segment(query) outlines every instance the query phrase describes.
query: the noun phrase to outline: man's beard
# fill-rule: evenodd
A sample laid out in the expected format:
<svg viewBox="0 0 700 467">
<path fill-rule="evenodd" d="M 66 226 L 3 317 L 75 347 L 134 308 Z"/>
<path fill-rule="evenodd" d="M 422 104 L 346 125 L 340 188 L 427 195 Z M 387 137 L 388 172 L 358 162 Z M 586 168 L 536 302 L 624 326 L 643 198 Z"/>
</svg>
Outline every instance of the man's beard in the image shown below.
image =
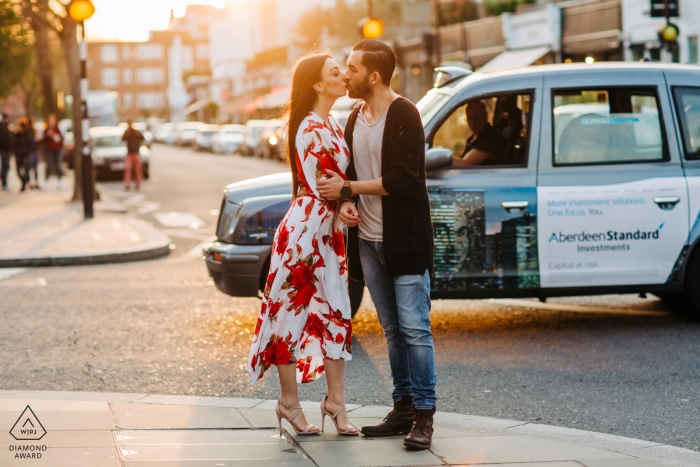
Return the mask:
<svg viewBox="0 0 700 467">
<path fill-rule="evenodd" d="M 348 83 L 346 86 L 348 89 L 348 97 L 355 99 L 359 99 L 366 100 L 367 98 L 372 96 L 372 91 L 371 87 L 369 83 L 369 78 L 367 75 L 364 80 L 360 82 L 357 86 L 352 86 Z"/>
</svg>

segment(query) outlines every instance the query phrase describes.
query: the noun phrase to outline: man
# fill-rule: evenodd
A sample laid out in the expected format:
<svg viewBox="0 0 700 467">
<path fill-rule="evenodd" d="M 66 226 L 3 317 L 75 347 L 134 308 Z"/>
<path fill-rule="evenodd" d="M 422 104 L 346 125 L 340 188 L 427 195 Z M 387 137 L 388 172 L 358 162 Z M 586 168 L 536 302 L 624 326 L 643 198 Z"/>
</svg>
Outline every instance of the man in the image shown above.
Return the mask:
<svg viewBox="0 0 700 467">
<path fill-rule="evenodd" d="M 140 147 L 145 138 L 141 132 L 132 127 L 133 121 L 129 118 L 127 121 L 128 126 L 121 140 L 126 142 L 127 146 L 127 154 L 125 157 L 124 178 L 123 179 L 126 191 L 130 190 L 131 182 L 131 173 L 133 168 L 135 181 L 135 189 L 139 190 L 142 177 L 142 163 L 140 157 Z"/>
<path fill-rule="evenodd" d="M 499 165 L 503 163 L 502 159 L 505 155 L 507 142 L 504 136 L 490 125 L 487 119 L 487 113 L 486 108 L 482 101 L 478 100 L 469 102 L 466 108 L 467 123 L 473 134 L 468 138 L 466 148 L 462 156 L 453 158 L 453 166 Z"/>
<path fill-rule="evenodd" d="M 10 161 L 13 143 L 8 126 L 10 121 L 9 115 L 3 113 L 1 114 L 0 129 L 0 179 L 2 183 L 2 190 L 5 191 L 9 189 L 7 182 L 7 178 L 10 166 Z"/>
<path fill-rule="evenodd" d="M 433 237 L 429 201 L 425 179 L 425 154 L 424 131 L 419 113 L 413 103 L 391 91 L 390 83 L 395 67 L 395 55 L 390 47 L 376 40 L 364 40 L 356 43 L 347 61 L 348 69 L 344 78 L 350 97 L 364 100 L 348 118 L 345 135 L 351 155 L 347 182 L 336 173 L 327 170 L 327 179 L 317 182 L 321 195 L 330 200 L 344 199 L 340 208 L 340 218 L 349 227 L 348 252 L 349 273 L 351 280 L 365 280 L 377 310 L 378 317 L 386 338 L 394 387 L 393 394 L 394 408 L 379 425 L 362 427 L 362 433 L 370 437 L 390 436 L 405 432 L 404 446 L 415 449 L 428 449 L 431 445 L 436 399 L 436 378 L 433 341 L 430 325 L 430 275 L 432 271 Z M 349 198 L 359 197 L 357 207 Z"/>
</svg>

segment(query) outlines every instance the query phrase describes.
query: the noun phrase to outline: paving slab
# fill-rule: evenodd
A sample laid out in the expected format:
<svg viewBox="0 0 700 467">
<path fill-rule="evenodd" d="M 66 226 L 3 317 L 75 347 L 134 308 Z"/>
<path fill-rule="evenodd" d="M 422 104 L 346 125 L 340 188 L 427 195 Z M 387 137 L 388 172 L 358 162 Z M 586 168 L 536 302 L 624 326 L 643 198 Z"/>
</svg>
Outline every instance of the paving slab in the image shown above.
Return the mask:
<svg viewBox="0 0 700 467">
<path fill-rule="evenodd" d="M 594 459 L 608 459 L 625 458 L 626 456 L 609 451 L 554 440 L 544 439 L 527 436 L 496 436 L 492 437 L 473 437 L 461 438 L 457 444 L 452 438 L 442 438 L 434 439 L 430 450 L 449 464 L 479 464 L 517 462 L 537 462 Z"/>
<path fill-rule="evenodd" d="M 381 466 L 428 466 L 445 465 L 442 460 L 429 451 L 409 451 L 404 448 L 401 440 L 389 439 L 375 439 L 355 437 L 356 442 L 337 441 L 317 442 L 307 442 L 302 444 L 302 448 L 319 467 L 351 467 L 364 466 L 368 467 Z"/>
<path fill-rule="evenodd" d="M 580 462 L 587 467 L 662 467 L 662 464 L 646 460 L 635 458 L 629 458 L 625 459 L 609 459 L 587 460 Z"/>
<path fill-rule="evenodd" d="M 528 462 L 524 463 L 512 463 L 486 464 L 477 464 L 481 467 L 581 467 L 582 463 L 571 461 L 565 461 L 561 462 L 538 462 L 532 463 Z M 474 465 L 472 464 L 460 464 L 463 465 Z"/>
<path fill-rule="evenodd" d="M 197 396 L 169 395 L 148 395 L 139 400 L 140 403 L 163 404 L 189 405 L 200 406 L 224 407 L 239 408 L 251 408 L 257 406 L 266 400 L 262 399 L 238 398 L 205 397 Z"/>
<path fill-rule="evenodd" d="M 505 436 L 508 434 L 502 432 L 481 430 L 450 425 L 436 425 L 433 437 L 436 438 L 474 437 L 485 436 Z M 367 425 L 376 425 L 382 422 L 383 418 L 360 418 L 351 416 L 349 419 L 352 424 L 357 427 L 360 428 Z M 396 437 L 402 438 L 406 435 L 400 435 Z"/>
<path fill-rule="evenodd" d="M 195 460 L 169 461 L 149 461 L 145 462 L 135 461 L 125 461 L 124 467 L 217 467 L 221 466 L 226 467 L 317 467 L 311 460 L 299 457 L 299 459 L 286 459 L 282 461 L 278 459 L 234 460 L 218 460 L 214 461 L 208 460 L 203 461 Z"/>
<path fill-rule="evenodd" d="M 275 430 L 233 429 L 229 430 L 117 430 L 116 439 L 119 445 L 143 446 L 150 445 L 181 445 L 188 444 L 192 445 L 239 444 L 244 443 L 257 444 L 255 443 L 290 445 L 289 441 L 284 436 L 280 437 Z"/>
<path fill-rule="evenodd" d="M 49 448 L 96 447 L 114 447 L 114 438 L 111 430 L 96 430 L 94 431 L 49 431 L 38 441 L 32 441 L 37 444 L 45 445 Z M 8 446 L 11 444 L 23 444 L 25 441 L 17 441 L 7 432 L 0 432 L 0 446 Z"/>
<path fill-rule="evenodd" d="M 252 428 L 236 409 L 232 408 L 171 405 L 164 405 L 133 403 L 116 403 L 110 404 L 118 427 L 122 429 L 187 429 L 198 428 L 203 429 L 226 428 Z"/>
<path fill-rule="evenodd" d="M 281 463 L 287 460 L 293 461 L 305 458 L 296 448 L 291 445 L 267 444 L 257 444 L 215 445 L 165 445 L 135 446 L 125 445 L 121 446 L 121 453 L 126 461 L 160 461 L 175 460 L 179 461 L 190 460 L 241 460 L 276 459 Z"/>
<path fill-rule="evenodd" d="M 65 410 L 63 411 L 37 411 L 32 407 L 35 414 L 47 432 L 54 431 L 80 431 L 103 430 L 111 430 L 116 428 L 111 412 L 102 410 L 98 411 Z M 8 412 L 3 410 L 0 414 L 0 427 L 6 426 L 11 428 L 23 412 L 19 411 Z"/>
</svg>

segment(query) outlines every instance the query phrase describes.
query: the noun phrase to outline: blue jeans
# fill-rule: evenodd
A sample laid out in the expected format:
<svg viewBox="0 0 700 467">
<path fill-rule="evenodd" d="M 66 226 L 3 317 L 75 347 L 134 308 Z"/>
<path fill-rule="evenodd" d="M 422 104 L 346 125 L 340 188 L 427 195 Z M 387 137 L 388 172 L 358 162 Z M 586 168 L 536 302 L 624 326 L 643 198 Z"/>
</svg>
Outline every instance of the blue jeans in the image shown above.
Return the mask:
<svg viewBox="0 0 700 467">
<path fill-rule="evenodd" d="M 366 283 L 376 308 L 379 321 L 386 338 L 394 390 L 392 394 L 393 400 L 397 401 L 405 396 L 412 396 L 416 408 L 426 410 L 435 407 L 437 398 L 435 388 L 437 379 L 435 367 L 434 348 L 429 315 L 431 306 L 430 295 L 430 278 L 427 269 L 423 275 L 408 275 L 393 277 L 386 270 L 384 259 L 382 242 L 372 242 L 360 239 L 360 256 Z"/>
</svg>

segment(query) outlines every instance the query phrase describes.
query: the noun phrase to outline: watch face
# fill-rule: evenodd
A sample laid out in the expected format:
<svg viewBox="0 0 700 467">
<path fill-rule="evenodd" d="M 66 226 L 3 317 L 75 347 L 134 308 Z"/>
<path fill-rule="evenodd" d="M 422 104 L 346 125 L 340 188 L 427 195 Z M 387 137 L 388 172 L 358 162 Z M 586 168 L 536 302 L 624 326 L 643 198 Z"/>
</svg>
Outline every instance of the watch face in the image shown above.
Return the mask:
<svg viewBox="0 0 700 467">
<path fill-rule="evenodd" d="M 353 196 L 352 195 L 352 191 L 350 187 L 343 187 L 340 192 L 342 196 L 347 197 Z"/>
</svg>

